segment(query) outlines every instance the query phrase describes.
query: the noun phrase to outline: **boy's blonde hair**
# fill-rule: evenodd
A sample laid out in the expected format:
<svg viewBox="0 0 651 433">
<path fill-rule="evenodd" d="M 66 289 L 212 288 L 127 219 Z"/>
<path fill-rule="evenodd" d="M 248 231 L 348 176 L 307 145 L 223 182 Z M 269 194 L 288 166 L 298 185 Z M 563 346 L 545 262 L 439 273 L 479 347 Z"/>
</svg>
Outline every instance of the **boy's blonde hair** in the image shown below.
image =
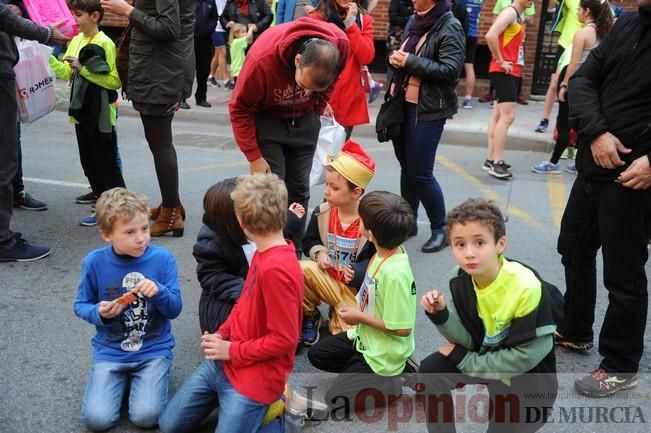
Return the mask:
<svg viewBox="0 0 651 433">
<path fill-rule="evenodd" d="M 142 196 L 136 193 L 121 187 L 116 187 L 102 193 L 96 203 L 96 214 L 98 227 L 104 232 L 111 233 L 115 222 L 120 219 L 128 221 L 140 215 L 149 216 L 149 208 L 146 199 Z"/>
<path fill-rule="evenodd" d="M 256 173 L 252 175 L 239 177 L 235 190 L 231 194 L 234 204 L 236 214 L 249 232 L 260 235 L 283 230 L 287 221 L 288 201 L 288 194 L 285 184 L 277 175 Z"/>
</svg>

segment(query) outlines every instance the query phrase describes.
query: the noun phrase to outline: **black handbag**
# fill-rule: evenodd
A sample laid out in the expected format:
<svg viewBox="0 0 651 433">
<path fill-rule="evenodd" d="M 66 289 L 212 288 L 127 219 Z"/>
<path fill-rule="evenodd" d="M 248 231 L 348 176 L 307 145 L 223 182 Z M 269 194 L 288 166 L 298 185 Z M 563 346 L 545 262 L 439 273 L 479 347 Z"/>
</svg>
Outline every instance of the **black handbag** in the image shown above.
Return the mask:
<svg viewBox="0 0 651 433">
<path fill-rule="evenodd" d="M 405 97 L 404 92 L 399 91 L 393 96 L 390 95 L 390 90 L 388 90 L 385 96 L 385 101 L 381 106 L 377 116 L 375 125 L 378 142 L 384 142 L 395 139 L 401 135 L 403 130 L 404 118 L 404 111 Z"/>
</svg>

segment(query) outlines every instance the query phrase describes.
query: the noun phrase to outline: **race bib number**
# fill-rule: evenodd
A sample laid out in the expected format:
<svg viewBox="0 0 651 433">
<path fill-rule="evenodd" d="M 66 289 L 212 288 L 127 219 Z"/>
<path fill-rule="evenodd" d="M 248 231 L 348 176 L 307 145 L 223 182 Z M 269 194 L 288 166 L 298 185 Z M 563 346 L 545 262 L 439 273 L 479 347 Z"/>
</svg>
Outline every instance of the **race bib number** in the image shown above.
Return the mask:
<svg viewBox="0 0 651 433">
<path fill-rule="evenodd" d="M 520 45 L 518 53 L 518 57 L 517 64 L 521 66 L 524 66 L 525 62 L 525 56 L 524 47 Z"/>
<path fill-rule="evenodd" d="M 348 238 L 335 235 L 329 232 L 327 236 L 328 242 L 328 253 L 334 268 L 339 271 L 341 271 L 355 261 L 358 238 Z"/>
<path fill-rule="evenodd" d="M 364 278 L 363 284 L 362 285 L 356 296 L 357 302 L 361 312 L 365 312 L 369 314 L 374 315 L 375 300 L 375 294 L 376 284 L 374 279 L 367 273 Z"/>
</svg>

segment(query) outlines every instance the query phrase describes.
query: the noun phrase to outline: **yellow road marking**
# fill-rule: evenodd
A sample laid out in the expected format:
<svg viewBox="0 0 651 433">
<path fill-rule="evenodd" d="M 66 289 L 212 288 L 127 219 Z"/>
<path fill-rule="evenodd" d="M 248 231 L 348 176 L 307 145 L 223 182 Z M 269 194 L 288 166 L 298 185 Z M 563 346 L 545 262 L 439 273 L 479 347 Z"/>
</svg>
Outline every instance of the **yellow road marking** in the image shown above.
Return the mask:
<svg viewBox="0 0 651 433">
<path fill-rule="evenodd" d="M 548 195 L 553 221 L 556 228 L 559 229 L 566 202 L 566 191 L 565 184 L 562 176 L 552 175 L 548 176 L 547 183 Z"/>
</svg>

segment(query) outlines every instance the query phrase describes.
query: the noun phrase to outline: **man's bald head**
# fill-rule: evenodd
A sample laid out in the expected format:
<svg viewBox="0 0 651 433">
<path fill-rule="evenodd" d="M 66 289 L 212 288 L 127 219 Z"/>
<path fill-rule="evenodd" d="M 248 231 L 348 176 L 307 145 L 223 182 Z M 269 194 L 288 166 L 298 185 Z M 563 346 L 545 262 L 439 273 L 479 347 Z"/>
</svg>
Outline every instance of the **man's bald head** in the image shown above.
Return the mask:
<svg viewBox="0 0 651 433">
<path fill-rule="evenodd" d="M 311 79 L 314 84 L 319 90 L 327 88 L 335 79 L 340 71 L 339 64 L 339 52 L 336 46 L 332 43 L 326 40 L 316 38 L 312 38 L 303 42 L 296 55 L 295 62 L 297 68 L 305 69 L 309 68 Z"/>
</svg>

